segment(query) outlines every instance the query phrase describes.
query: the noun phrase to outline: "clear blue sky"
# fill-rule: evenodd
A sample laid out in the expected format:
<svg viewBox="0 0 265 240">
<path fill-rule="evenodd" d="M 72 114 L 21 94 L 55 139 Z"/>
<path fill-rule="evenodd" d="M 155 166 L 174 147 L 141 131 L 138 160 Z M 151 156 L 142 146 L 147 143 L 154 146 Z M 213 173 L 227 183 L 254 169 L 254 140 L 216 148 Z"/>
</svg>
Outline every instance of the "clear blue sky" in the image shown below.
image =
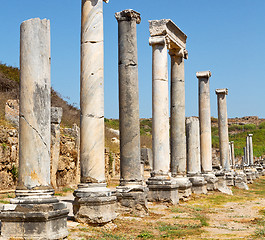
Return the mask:
<svg viewBox="0 0 265 240">
<path fill-rule="evenodd" d="M 118 118 L 118 55 L 117 22 L 114 16 L 115 12 L 131 8 L 141 13 L 142 21 L 138 26 L 138 51 L 140 106 L 140 117 L 151 117 L 152 111 L 152 83 L 151 68 L 152 64 L 151 49 L 148 43 L 149 34 L 148 25 L 148 20 L 168 18 L 175 22 L 178 27 L 188 36 L 187 43 L 187 49 L 189 53 L 189 58 L 185 63 L 186 97 L 186 116 L 198 115 L 198 85 L 196 77 L 196 71 L 211 70 L 212 76 L 210 81 L 211 95 L 211 115 L 217 117 L 217 109 L 215 88 L 229 88 L 228 99 L 228 117 L 237 117 L 249 115 L 256 115 L 260 117 L 265 117 L 265 17 L 265 0 L 187 0 L 183 1 L 173 0 L 110 0 L 109 4 L 104 4 L 105 50 L 105 116 L 109 118 Z M 1 2 L 0 27 L 0 60 L 8 65 L 19 66 L 19 30 L 21 22 L 34 17 L 47 18 L 51 20 L 52 68 L 52 87 L 63 96 L 70 98 L 70 102 L 79 104 L 80 44 L 80 28 L 81 0 L 10 0 Z"/>
</svg>

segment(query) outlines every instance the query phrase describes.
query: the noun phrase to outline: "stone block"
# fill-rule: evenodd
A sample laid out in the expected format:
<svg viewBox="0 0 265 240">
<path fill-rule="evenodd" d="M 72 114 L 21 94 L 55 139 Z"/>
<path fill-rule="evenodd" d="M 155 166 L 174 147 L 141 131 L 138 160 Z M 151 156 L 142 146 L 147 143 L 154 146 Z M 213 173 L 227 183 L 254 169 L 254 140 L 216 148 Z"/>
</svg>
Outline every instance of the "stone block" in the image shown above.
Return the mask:
<svg viewBox="0 0 265 240">
<path fill-rule="evenodd" d="M 197 194 L 206 194 L 207 192 L 207 181 L 203 178 L 205 177 L 199 176 L 193 176 L 189 177 L 189 179 L 192 184 L 192 188 L 191 186 L 192 193 Z"/>
<path fill-rule="evenodd" d="M 51 123 L 54 124 L 60 124 L 61 122 L 63 111 L 64 110 L 60 107 L 51 107 Z"/>
<path fill-rule="evenodd" d="M 192 184 L 187 177 L 175 177 L 174 180 L 177 184 L 178 186 L 178 190 L 179 200 L 185 201 L 189 200 L 192 192 Z"/>
<path fill-rule="evenodd" d="M 149 190 L 148 195 L 148 201 L 153 202 L 169 202 L 173 204 L 177 204 L 179 201 L 178 191 L 178 187 L 177 182 L 171 179 L 168 179 L 156 177 L 152 177 L 150 178 L 149 178 L 147 182 L 146 181 Z"/>
<path fill-rule="evenodd" d="M 208 191 L 212 191 L 217 190 L 218 180 L 214 174 L 212 173 L 204 173 L 206 174 L 202 174 L 202 175 L 205 179 L 207 183 L 207 189 Z"/>
<path fill-rule="evenodd" d="M 27 204 L 15 205 L 14 203 L 14 208 L 10 207 L 5 209 L 0 212 L 1 228 L 1 236 L 4 239 L 12 239 L 41 240 L 39 239 L 52 240 L 66 238 L 68 234 L 67 225 L 67 216 L 69 212 L 63 203 L 55 203 L 53 204 Z"/>
</svg>

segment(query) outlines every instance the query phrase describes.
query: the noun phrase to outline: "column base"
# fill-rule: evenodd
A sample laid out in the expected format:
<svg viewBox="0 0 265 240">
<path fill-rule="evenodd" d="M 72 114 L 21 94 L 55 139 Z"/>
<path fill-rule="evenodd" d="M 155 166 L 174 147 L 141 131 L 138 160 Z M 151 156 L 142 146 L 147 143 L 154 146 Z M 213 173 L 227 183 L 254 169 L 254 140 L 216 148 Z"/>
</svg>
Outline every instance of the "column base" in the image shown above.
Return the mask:
<svg viewBox="0 0 265 240">
<path fill-rule="evenodd" d="M 206 194 L 207 192 L 207 182 L 204 177 L 203 177 L 200 175 L 188 175 L 188 177 L 191 183 L 192 183 L 192 188 L 191 186 L 192 193 L 197 194 Z"/>
<path fill-rule="evenodd" d="M 75 198 L 73 204 L 73 209 L 74 217 L 77 222 L 84 223 L 92 225 L 104 225 L 110 222 L 116 218 L 115 207 L 116 209 L 116 196 L 112 196 L 111 191 L 107 188 L 105 183 L 101 184 L 92 183 L 90 184 L 79 184 L 77 189 L 74 193 Z"/>
<path fill-rule="evenodd" d="M 233 195 L 232 191 L 227 185 L 224 172 L 218 172 L 217 171 L 216 176 L 218 180 L 217 185 L 217 190 L 221 192 L 229 195 Z"/>
<path fill-rule="evenodd" d="M 207 191 L 213 191 L 217 190 L 218 180 L 216 176 L 211 172 L 207 172 L 209 173 L 203 173 L 202 176 L 203 176 L 207 183 Z"/>
<path fill-rule="evenodd" d="M 236 171 L 235 174 L 235 180 L 234 178 L 235 187 L 239 188 L 240 189 L 249 190 L 249 188 L 247 184 L 247 179 L 246 174 L 242 171 Z"/>
<path fill-rule="evenodd" d="M 67 218 L 69 211 L 66 207 L 64 203 L 60 203 L 57 199 L 57 203 L 45 203 L 39 204 L 39 203 L 12 204 L 6 204 L 0 212 L 1 228 L 1 233 L 0 238 L 3 237 L 3 239 L 15 239 L 38 240 L 43 239 L 53 240 L 66 238 L 68 234 L 67 225 Z M 15 202 L 19 199 L 13 199 L 13 202 Z M 18 201 L 22 201 L 21 197 Z"/>
<path fill-rule="evenodd" d="M 189 180 L 189 178 L 182 176 L 177 176 L 173 178 L 176 182 L 178 186 L 178 190 L 179 200 L 185 201 L 189 200 L 192 192 L 192 184 Z"/>
<path fill-rule="evenodd" d="M 173 204 L 177 204 L 179 201 L 178 190 L 178 186 L 175 180 L 170 178 L 171 177 L 157 176 L 153 176 L 149 178 L 147 182 L 146 181 L 149 190 L 147 199 L 151 202 L 169 202 Z"/>
<path fill-rule="evenodd" d="M 250 170 L 252 169 L 246 169 L 244 170 L 246 175 L 247 180 L 247 184 L 252 184 L 254 180 L 255 179 L 256 179 L 252 171 Z"/>
<path fill-rule="evenodd" d="M 225 178 L 227 187 L 228 186 L 234 186 L 235 185 L 234 182 L 234 172 L 232 171 L 228 171 L 230 172 L 225 172 Z"/>
<path fill-rule="evenodd" d="M 123 213 L 127 213 L 142 217 L 147 215 L 148 213 L 148 209 L 147 198 L 148 188 L 142 185 L 128 185 L 126 186 L 120 186 L 116 187 L 116 195 L 119 208 L 119 212 Z"/>
</svg>

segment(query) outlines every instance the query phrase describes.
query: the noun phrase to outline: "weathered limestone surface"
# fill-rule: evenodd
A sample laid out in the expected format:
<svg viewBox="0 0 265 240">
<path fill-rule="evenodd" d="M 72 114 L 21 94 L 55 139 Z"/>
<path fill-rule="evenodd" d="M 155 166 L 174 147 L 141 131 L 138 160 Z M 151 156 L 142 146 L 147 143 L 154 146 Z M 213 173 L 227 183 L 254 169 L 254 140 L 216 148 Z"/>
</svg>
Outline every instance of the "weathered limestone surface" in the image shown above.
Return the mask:
<svg viewBox="0 0 265 240">
<path fill-rule="evenodd" d="M 66 237 L 68 233 L 66 223 L 68 211 L 63 203 L 61 203 L 53 196 L 54 192 L 50 185 L 50 139 L 51 135 L 50 126 L 50 58 L 50 23 L 48 19 L 41 20 L 37 18 L 22 22 L 20 31 L 21 35 L 20 52 L 20 85 L 19 144 L 19 176 L 15 199 L 11 199 L 11 204 L 5 205 L 0 214 L 0 218 L 2 222 L 1 235 L 5 238 L 42 239 L 58 239 Z"/>
<path fill-rule="evenodd" d="M 169 175 L 170 162 L 169 147 L 169 118 L 168 107 L 169 109 L 168 100 L 168 74 L 167 51 L 167 30 L 159 31 L 162 29 L 167 29 L 167 23 L 174 24 L 169 20 L 156 20 L 152 21 L 149 21 L 149 28 L 151 36 L 149 43 L 152 47 L 152 120 L 153 162 L 153 171 L 151 174 L 151 178 L 148 179 L 147 184 L 149 189 L 148 198 L 149 201 L 168 201 L 174 203 L 178 203 L 178 193 L 176 181 L 172 180 Z"/>
<path fill-rule="evenodd" d="M 217 98 L 218 106 L 218 117 L 219 137 L 220 153 L 220 157 L 221 165 L 225 171 L 229 171 L 230 169 L 229 154 L 229 145 L 228 126 L 227 109 L 226 96 L 228 93 L 228 89 L 216 89 Z"/>
<path fill-rule="evenodd" d="M 147 189 L 143 184 L 143 170 L 141 166 L 140 133 L 139 110 L 138 70 L 137 43 L 136 25 L 141 22 L 140 13 L 130 9 L 115 13 L 115 16 L 118 22 L 119 64 L 119 109 L 120 143 L 120 152 L 121 156 L 120 161 L 120 185 L 116 188 L 117 192 L 116 196 L 119 203 L 122 207 L 131 208 L 132 212 L 138 212 L 141 208 L 141 214 L 148 211 L 147 206 Z"/>
<path fill-rule="evenodd" d="M 252 138 L 253 134 L 248 134 L 249 140 L 249 162 L 252 167 L 254 165 L 253 152 L 253 145 Z"/>
<path fill-rule="evenodd" d="M 104 139 L 104 65 L 103 26 L 103 0 L 82 0 L 81 33 L 81 72 L 80 81 L 81 85 L 80 102 L 81 113 L 80 120 L 80 154 L 81 182 L 78 186 L 78 188 L 74 193 L 75 199 L 73 205 L 74 214 L 77 221 L 92 224 L 104 224 L 109 222 L 116 217 L 114 210 L 116 197 L 111 195 L 111 191 L 106 186 L 105 180 Z"/>
<path fill-rule="evenodd" d="M 5 107 L 5 119 L 11 122 L 16 126 L 18 127 L 19 123 L 19 100 L 15 100 L 11 99 L 13 100 L 7 100 Z"/>
<path fill-rule="evenodd" d="M 210 101 L 210 92 L 209 79 L 211 76 L 211 71 L 204 71 L 202 72 L 197 72 L 196 75 L 198 79 L 199 83 L 199 110 L 200 132 L 200 144 L 201 162 L 202 172 L 204 177 L 207 182 L 207 190 L 215 190 L 217 187 L 217 180 L 215 176 L 212 171 L 212 154 L 211 131 L 211 124 Z"/>
<path fill-rule="evenodd" d="M 247 166 L 250 166 L 250 158 L 249 155 L 250 157 L 249 152 L 249 148 L 250 150 L 249 143 L 249 136 L 247 136 L 246 139 L 246 159 L 245 157 Z"/>
<path fill-rule="evenodd" d="M 52 107 L 51 110 L 51 183 L 54 188 L 57 188 L 56 175 L 58 168 L 59 164 L 60 152 L 60 126 L 62 115 L 63 113 L 62 108 L 56 107 Z"/>
<path fill-rule="evenodd" d="M 196 117 L 190 117 L 186 119 L 186 126 L 187 148 L 187 175 L 192 184 L 192 192 L 198 194 L 206 194 L 207 192 L 207 182 L 201 174 L 200 150 L 200 144 L 199 123 L 199 119 Z"/>
<path fill-rule="evenodd" d="M 142 148 L 141 151 L 141 158 L 144 163 L 145 169 L 148 170 L 152 171 L 153 169 L 153 156 L 152 149 L 148 148 Z"/>
<path fill-rule="evenodd" d="M 234 141 L 229 142 L 231 143 L 231 156 L 232 168 L 236 167 L 235 166 L 235 160 L 234 145 Z"/>
</svg>

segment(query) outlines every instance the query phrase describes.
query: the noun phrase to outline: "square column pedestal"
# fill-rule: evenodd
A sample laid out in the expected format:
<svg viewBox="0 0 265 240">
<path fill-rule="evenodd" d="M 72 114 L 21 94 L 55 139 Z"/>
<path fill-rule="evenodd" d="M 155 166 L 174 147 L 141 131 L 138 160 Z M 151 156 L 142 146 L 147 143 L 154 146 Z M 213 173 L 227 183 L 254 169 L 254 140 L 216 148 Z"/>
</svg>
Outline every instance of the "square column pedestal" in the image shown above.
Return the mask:
<svg viewBox="0 0 265 240">
<path fill-rule="evenodd" d="M 112 195 L 110 190 L 107 188 L 105 183 L 99 184 L 101 183 L 82 184 L 82 183 L 78 185 L 78 189 L 74 193 L 75 199 L 73 203 L 73 211 L 75 220 L 81 223 L 85 223 L 98 226 L 103 225 L 111 221 L 116 218 L 115 207 L 116 209 L 116 196 Z"/>
<path fill-rule="evenodd" d="M 223 171 L 219 171 L 215 173 L 215 177 L 216 176 L 218 180 L 217 185 L 217 190 L 221 192 L 229 195 L 233 195 L 232 190 L 227 186 L 226 177 L 225 173 Z"/>
<path fill-rule="evenodd" d="M 188 174 L 189 181 L 192 183 L 192 188 L 191 186 L 192 193 L 197 194 L 206 194 L 207 192 L 207 182 L 204 177 L 200 174 L 196 174 L 192 175 L 193 174 Z"/>
<path fill-rule="evenodd" d="M 175 179 L 171 179 L 170 177 L 160 176 L 154 176 L 152 173 L 151 176 L 146 183 L 149 189 L 148 196 L 148 201 L 153 202 L 158 202 L 160 201 L 165 202 L 169 202 L 173 204 L 177 204 L 179 202 L 178 187 L 178 186 Z"/>
<path fill-rule="evenodd" d="M 236 170 L 235 173 L 234 177 L 234 181 L 235 187 L 242 189 L 248 190 L 249 188 L 247 184 L 247 177 L 245 173 L 241 170 Z"/>
<path fill-rule="evenodd" d="M 202 176 L 203 176 L 207 183 L 207 189 L 208 191 L 212 191 L 217 190 L 218 186 L 218 180 L 214 173 L 208 172 L 210 173 L 203 173 Z"/>
<path fill-rule="evenodd" d="M 4 205 L 0 213 L 1 224 L 1 236 L 4 239 L 42 239 L 52 240 L 65 238 L 68 234 L 67 225 L 67 217 L 69 212 L 64 203 L 59 202 L 55 197 L 45 196 L 48 192 L 53 194 L 53 191 L 47 190 L 36 190 L 32 191 L 24 190 L 17 190 L 16 193 L 17 197 L 15 199 L 11 199 L 11 204 Z"/>
<path fill-rule="evenodd" d="M 125 186 L 117 186 L 116 189 L 116 193 L 118 209 L 123 213 L 127 213 L 135 215 L 142 217 L 148 214 L 148 209 L 147 204 L 148 206 L 147 199 L 148 189 L 146 186 L 140 185 L 127 185 Z"/>
</svg>

